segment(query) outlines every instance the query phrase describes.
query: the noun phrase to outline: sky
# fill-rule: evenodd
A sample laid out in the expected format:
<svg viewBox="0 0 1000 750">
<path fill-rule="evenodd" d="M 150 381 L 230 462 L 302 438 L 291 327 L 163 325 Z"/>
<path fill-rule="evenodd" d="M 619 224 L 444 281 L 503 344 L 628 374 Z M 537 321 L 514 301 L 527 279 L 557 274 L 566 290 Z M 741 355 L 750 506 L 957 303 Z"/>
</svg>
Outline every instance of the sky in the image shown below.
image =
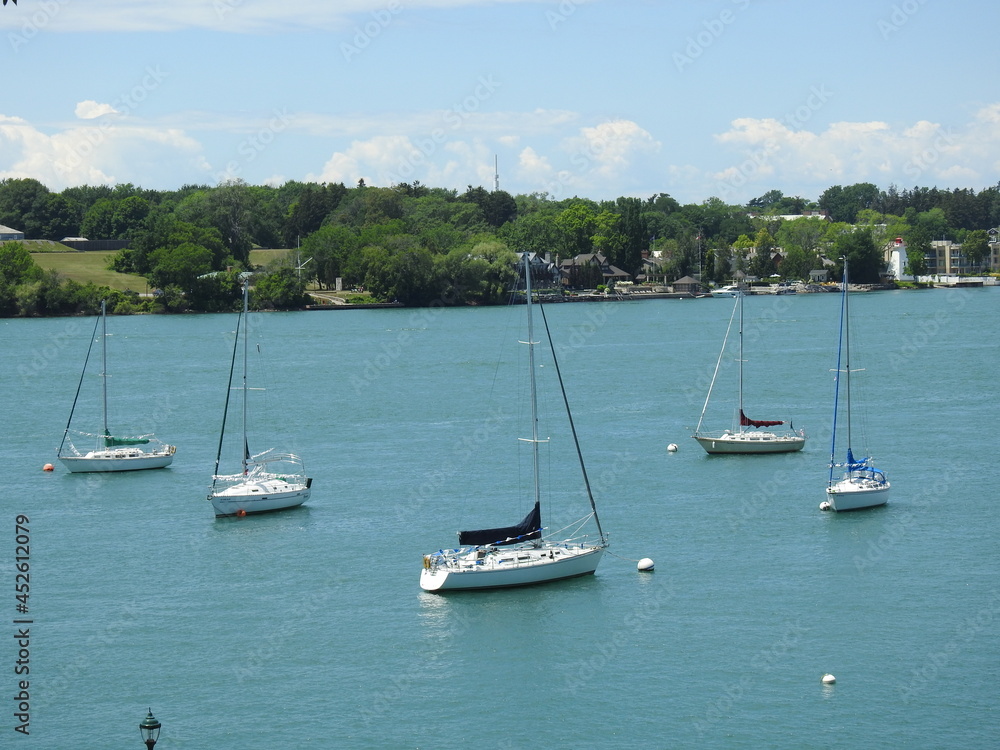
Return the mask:
<svg viewBox="0 0 1000 750">
<path fill-rule="evenodd" d="M 659 0 L 295 0 L 23 0 L 0 7 L 0 179 L 33 177 L 55 192 L 71 186 L 126 183 L 162 191 L 239 179 L 255 185 L 302 181 L 388 186 L 407 181 L 464 192 L 468 186 L 547 195 L 554 201 L 577 196 L 598 200 L 668 194 L 682 203 L 699 203 L 713 196 L 740 205 L 771 190 L 816 201 L 829 186 L 870 182 L 879 187 L 988 188 L 1000 181 L 1000 93 L 994 37 L 1000 6 L 992 0 Z"/>
</svg>

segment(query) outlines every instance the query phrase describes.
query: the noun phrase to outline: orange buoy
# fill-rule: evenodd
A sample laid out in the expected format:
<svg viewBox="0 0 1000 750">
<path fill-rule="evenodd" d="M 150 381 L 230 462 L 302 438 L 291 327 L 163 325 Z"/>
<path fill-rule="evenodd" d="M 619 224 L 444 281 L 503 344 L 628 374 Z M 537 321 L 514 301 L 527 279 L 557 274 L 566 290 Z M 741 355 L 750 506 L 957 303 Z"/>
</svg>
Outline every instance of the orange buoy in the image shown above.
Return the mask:
<svg viewBox="0 0 1000 750">
<path fill-rule="evenodd" d="M 236 515 L 241 518 L 246 516 L 246 511 L 243 509 L 241 509 L 237 511 Z"/>
<path fill-rule="evenodd" d="M 43 467 L 43 471 L 50 472 L 54 471 L 54 466 L 50 463 L 46 463 Z"/>
</svg>

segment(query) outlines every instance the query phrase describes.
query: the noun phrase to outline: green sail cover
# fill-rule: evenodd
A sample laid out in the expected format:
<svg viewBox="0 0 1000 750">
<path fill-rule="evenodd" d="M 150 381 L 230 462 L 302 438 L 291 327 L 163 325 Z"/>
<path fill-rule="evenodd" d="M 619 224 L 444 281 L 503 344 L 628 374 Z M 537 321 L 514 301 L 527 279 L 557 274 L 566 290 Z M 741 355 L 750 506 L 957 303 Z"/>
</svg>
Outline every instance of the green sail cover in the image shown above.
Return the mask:
<svg viewBox="0 0 1000 750">
<path fill-rule="evenodd" d="M 106 433 L 104 437 L 104 441 L 105 447 L 112 447 L 138 445 L 146 444 L 150 443 L 149 439 L 141 438 L 125 438 L 115 437 Z"/>
</svg>

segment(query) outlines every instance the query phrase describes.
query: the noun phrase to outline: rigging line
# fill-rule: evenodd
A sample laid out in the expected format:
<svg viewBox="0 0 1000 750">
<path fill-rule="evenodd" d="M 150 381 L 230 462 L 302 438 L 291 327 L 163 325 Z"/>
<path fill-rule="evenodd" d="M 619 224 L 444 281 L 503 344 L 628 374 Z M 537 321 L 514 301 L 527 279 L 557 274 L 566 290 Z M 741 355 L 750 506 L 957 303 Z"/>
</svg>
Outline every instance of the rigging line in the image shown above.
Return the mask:
<svg viewBox="0 0 1000 750">
<path fill-rule="evenodd" d="M 499 373 L 503 358 L 503 353 L 508 345 L 508 332 L 511 331 L 515 308 L 515 288 L 516 284 L 512 284 L 508 298 L 506 309 L 507 314 L 504 317 L 504 330 L 503 334 L 499 339 L 498 348 L 494 368 L 493 379 L 491 383 L 489 398 L 492 404 Z"/>
<path fill-rule="evenodd" d="M 622 556 L 618 555 L 611 551 L 607 549 L 606 553 L 619 559 L 624 561 L 633 562 L 641 562 L 641 559 L 636 559 L 626 558 Z"/>
<path fill-rule="evenodd" d="M 66 439 L 72 420 L 87 369 L 87 364 L 92 351 L 93 345 L 98 327 L 100 323 L 100 316 L 96 321 L 84 365 L 73 402 L 70 415 L 58 450 L 56 455 L 60 455 Z"/>
<path fill-rule="evenodd" d="M 718 360 L 717 361 L 708 393 L 697 425 L 696 432 L 700 432 L 701 427 L 711 396 L 721 364 L 724 355 L 726 351 L 729 336 L 738 306 L 735 304 L 731 315 Z"/>
<path fill-rule="evenodd" d="M 232 391 L 232 380 L 240 337 L 240 328 L 243 321 L 242 313 L 238 318 L 235 336 L 233 351 L 229 376 L 229 387 L 227 388 L 222 425 L 213 475 L 213 487 L 215 486 L 221 455 L 231 393 Z"/>
<path fill-rule="evenodd" d="M 602 542 L 606 540 L 598 515 L 582 453 L 570 408 L 550 331 L 544 309 L 544 305 L 539 304 L 539 308 L 549 343 L 554 366 L 567 412 L 568 419 L 581 468 L 588 497 Z"/>
<path fill-rule="evenodd" d="M 832 487 L 836 460 L 836 441 L 840 387 L 840 382 L 844 337 L 844 329 L 847 310 L 848 279 L 847 266 L 847 260 L 845 255 L 842 285 L 838 339 L 838 347 L 837 364 L 835 372 L 835 392 L 831 439 L 831 448 L 830 469 L 828 482 Z"/>
</svg>

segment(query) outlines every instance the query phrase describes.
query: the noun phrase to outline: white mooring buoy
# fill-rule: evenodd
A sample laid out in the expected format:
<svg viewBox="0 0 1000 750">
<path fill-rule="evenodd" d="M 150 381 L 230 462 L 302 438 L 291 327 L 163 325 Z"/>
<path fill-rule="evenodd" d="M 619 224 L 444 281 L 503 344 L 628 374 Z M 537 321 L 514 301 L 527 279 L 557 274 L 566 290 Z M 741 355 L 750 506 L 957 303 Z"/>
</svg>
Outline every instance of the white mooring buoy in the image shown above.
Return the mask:
<svg viewBox="0 0 1000 750">
<path fill-rule="evenodd" d="M 820 503 L 819 508 L 822 511 L 828 511 L 832 509 L 832 504 L 828 501 L 824 501 Z"/>
<path fill-rule="evenodd" d="M 670 443 L 667 447 L 667 451 L 670 452 L 676 452 L 678 449 L 678 445 L 674 443 Z"/>
<path fill-rule="evenodd" d="M 647 557 L 648 558 L 643 558 L 638 561 L 637 570 L 643 572 L 652 572 L 654 569 L 654 561 Z"/>
<path fill-rule="evenodd" d="M 835 676 L 829 673 L 823 675 L 821 682 L 826 685 L 831 684 L 835 684 L 836 680 Z"/>
</svg>

